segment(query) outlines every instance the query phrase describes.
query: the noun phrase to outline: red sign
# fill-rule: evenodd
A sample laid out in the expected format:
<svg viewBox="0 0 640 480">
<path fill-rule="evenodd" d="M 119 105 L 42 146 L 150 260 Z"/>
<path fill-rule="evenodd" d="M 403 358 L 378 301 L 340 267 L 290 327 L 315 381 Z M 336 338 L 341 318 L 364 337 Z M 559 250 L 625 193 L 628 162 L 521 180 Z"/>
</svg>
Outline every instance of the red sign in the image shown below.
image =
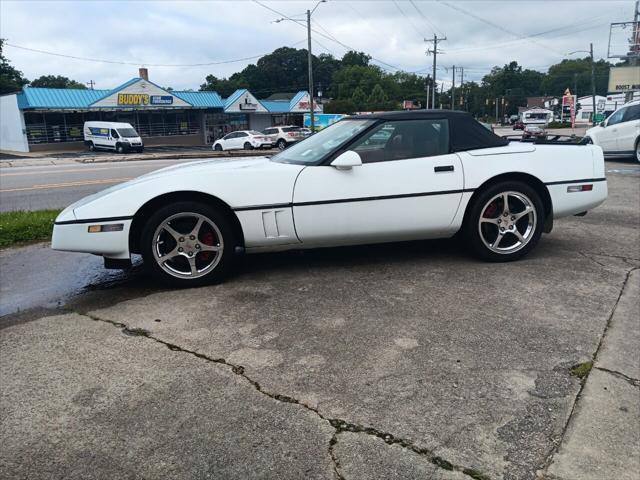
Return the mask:
<svg viewBox="0 0 640 480">
<path fill-rule="evenodd" d="M 562 99 L 562 108 L 566 105 L 570 107 L 570 114 L 571 124 L 572 128 L 575 128 L 575 116 L 576 112 L 575 110 L 576 98 L 573 94 L 572 96 L 568 90 L 567 91 L 568 95 L 564 95 Z"/>
</svg>

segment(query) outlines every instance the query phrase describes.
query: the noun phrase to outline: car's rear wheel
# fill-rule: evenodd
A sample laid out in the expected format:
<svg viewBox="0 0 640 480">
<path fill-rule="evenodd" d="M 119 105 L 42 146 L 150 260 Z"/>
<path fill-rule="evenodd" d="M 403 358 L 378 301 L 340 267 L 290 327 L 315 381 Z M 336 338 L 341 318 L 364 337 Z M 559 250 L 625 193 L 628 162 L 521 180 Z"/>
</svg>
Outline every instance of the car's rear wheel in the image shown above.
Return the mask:
<svg viewBox="0 0 640 480">
<path fill-rule="evenodd" d="M 91 141 L 88 146 L 89 150 L 92 152 L 94 152 L 96 149 L 95 144 Z"/>
<path fill-rule="evenodd" d="M 226 214 L 209 205 L 202 203 L 185 201 L 174 203 L 160 209 L 151 216 L 143 229 L 141 241 L 144 262 L 154 275 L 159 277 L 163 282 L 172 286 L 185 287 L 197 286 L 221 280 L 229 271 L 232 265 L 236 240 L 230 220 Z"/>
<path fill-rule="evenodd" d="M 244 145 L 244 149 L 247 150 L 252 150 L 253 148 L 253 147 L 250 142 L 245 142 Z"/>
<path fill-rule="evenodd" d="M 640 161 L 640 139 L 639 137 L 636 141 L 635 148 L 635 153 L 636 159 L 639 163 Z"/>
<path fill-rule="evenodd" d="M 278 140 L 276 145 L 280 150 L 284 150 L 286 148 L 287 144 L 285 140 L 283 139 L 279 139 L 281 140 Z"/>
<path fill-rule="evenodd" d="M 214 147 L 214 150 L 217 151 L 222 151 L 223 149 L 221 145 L 220 144 L 216 144 Z"/>
<path fill-rule="evenodd" d="M 475 199 L 465 218 L 464 232 L 468 243 L 474 253 L 482 259 L 487 261 L 500 262 L 512 261 L 521 258 L 534 248 L 541 236 L 544 224 L 544 207 L 539 195 L 534 189 L 524 183 L 516 181 L 506 181 L 494 185 L 481 192 Z"/>
<path fill-rule="evenodd" d="M 117 143 L 116 146 L 116 152 L 121 154 L 125 152 L 124 146 L 120 143 Z"/>
</svg>

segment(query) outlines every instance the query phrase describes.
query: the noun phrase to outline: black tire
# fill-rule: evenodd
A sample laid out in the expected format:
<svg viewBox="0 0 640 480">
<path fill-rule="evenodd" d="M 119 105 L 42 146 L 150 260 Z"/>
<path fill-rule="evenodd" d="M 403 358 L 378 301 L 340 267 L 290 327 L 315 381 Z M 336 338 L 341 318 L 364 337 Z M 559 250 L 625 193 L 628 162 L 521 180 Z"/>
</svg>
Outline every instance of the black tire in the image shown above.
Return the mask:
<svg viewBox="0 0 640 480">
<path fill-rule="evenodd" d="M 97 149 L 96 148 L 93 142 L 91 141 L 88 146 L 89 150 L 89 151 L 93 152 Z"/>
<path fill-rule="evenodd" d="M 252 150 L 253 148 L 253 147 L 249 142 L 245 142 L 244 145 L 244 149 L 247 150 Z"/>
<path fill-rule="evenodd" d="M 214 146 L 214 150 L 217 151 L 223 151 L 223 149 L 221 145 L 219 144 L 215 144 Z"/>
<path fill-rule="evenodd" d="M 276 144 L 277 146 L 280 150 L 284 150 L 287 146 L 287 142 L 283 139 L 279 139 Z"/>
<path fill-rule="evenodd" d="M 120 154 L 121 154 L 125 153 L 125 149 L 123 145 L 121 143 L 117 143 L 116 146 L 116 152 Z"/>
<path fill-rule="evenodd" d="M 505 262 L 517 260 L 528 254 L 537 244 L 543 231 L 545 220 L 545 212 L 543 202 L 535 189 L 520 181 L 503 181 L 487 187 L 474 197 L 466 212 L 462 231 L 466 244 L 475 255 L 484 261 L 497 262 Z M 505 192 L 512 192 L 514 196 L 509 196 L 507 201 L 510 206 L 505 210 L 511 210 L 505 218 L 504 202 L 496 198 L 496 205 L 488 203 Z M 525 198 L 533 210 L 533 215 L 528 214 L 517 220 L 513 220 L 520 213 L 524 211 L 526 202 L 521 201 Z M 524 244 L 516 236 L 516 232 L 522 235 L 526 235 Z M 495 227 L 495 238 L 492 246 L 490 239 L 494 232 Z M 487 215 L 492 207 L 496 210 L 495 214 Z M 493 224 L 494 218 L 501 225 Z M 501 242 L 497 241 L 497 236 L 501 236 Z M 481 216 L 486 219 L 481 224 Z M 494 250 L 506 249 L 500 252 Z"/>
<path fill-rule="evenodd" d="M 204 203 L 189 201 L 180 201 L 168 205 L 159 209 L 148 219 L 143 228 L 140 241 L 141 251 L 145 266 L 151 273 L 153 277 L 172 287 L 194 287 L 221 281 L 229 274 L 233 267 L 235 259 L 235 248 L 238 244 L 236 236 L 230 220 L 227 214 L 212 206 Z M 183 212 L 187 218 L 189 213 L 202 215 L 216 226 L 222 238 L 217 241 L 223 246 L 220 256 L 215 266 L 204 275 L 191 278 L 173 273 L 169 273 L 167 266 L 162 267 L 154 254 L 154 236 L 157 230 L 163 222 L 173 216 Z M 188 258 L 183 254 L 175 257 L 180 262 L 180 269 L 187 270 L 183 266 L 188 268 Z M 194 258 L 198 258 L 198 255 L 211 252 L 197 251 Z M 187 231 L 178 231 L 178 233 L 184 234 L 185 240 L 188 235 Z M 205 243 L 200 237 L 196 242 Z M 199 262 L 203 261 L 201 256 Z M 177 241 L 175 247 L 178 247 Z"/>
<path fill-rule="evenodd" d="M 137 148 L 136 151 L 138 153 L 143 153 L 144 149 L 144 147 L 140 147 L 142 148 Z"/>
<path fill-rule="evenodd" d="M 635 145 L 635 157 L 636 161 L 640 162 L 640 137 L 636 140 Z"/>
</svg>

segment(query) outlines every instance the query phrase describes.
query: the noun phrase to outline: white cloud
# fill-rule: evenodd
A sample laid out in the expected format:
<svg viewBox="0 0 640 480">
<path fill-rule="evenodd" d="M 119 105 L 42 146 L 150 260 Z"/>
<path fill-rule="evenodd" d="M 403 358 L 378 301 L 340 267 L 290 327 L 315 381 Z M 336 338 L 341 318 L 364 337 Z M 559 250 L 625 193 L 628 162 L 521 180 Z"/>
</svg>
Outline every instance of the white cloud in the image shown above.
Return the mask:
<svg viewBox="0 0 640 480">
<path fill-rule="evenodd" d="M 424 16 L 409 1 L 397 0 L 400 8 L 392 1 L 354 1 L 334 0 L 319 6 L 314 15 L 314 53 L 327 49 L 340 58 L 346 49 L 327 37 L 332 36 L 345 44 L 368 53 L 376 58 L 409 71 L 430 72 L 432 58 L 426 56 L 424 37 L 433 35 L 432 25 L 447 36 L 438 62 L 441 67 L 456 65 L 466 67 L 465 78 L 478 80 L 494 66 L 516 60 L 526 67 L 542 70 L 563 58 L 563 53 L 586 49 L 593 41 L 596 57 L 606 57 L 609 22 L 631 19 L 634 2 L 630 0 L 574 1 L 448 1 L 472 15 L 466 15 L 442 2 L 413 0 Z M 279 16 L 251 1 L 203 1 L 181 2 L 157 1 L 4 1 L 0 2 L 0 36 L 17 45 L 78 56 L 136 63 L 179 64 L 214 62 L 262 54 L 284 45 L 306 46 L 306 29 L 290 21 L 271 23 Z M 30 79 L 46 74 L 64 75 L 82 82 L 95 80 L 97 88 L 112 88 L 137 75 L 137 65 L 121 65 L 74 60 L 25 51 L 7 46 L 4 54 Z M 197 89 L 208 73 L 225 78 L 253 61 L 202 67 L 169 67 L 149 66 L 151 80 L 163 86 Z M 289 16 L 302 19 L 305 10 L 316 5 L 311 1 L 263 1 L 266 5 Z M 517 38 L 546 31 L 550 33 L 529 39 Z M 439 79 L 451 78 L 442 67 L 438 72 Z M 502 29 L 480 21 L 473 15 L 485 18 Z"/>
</svg>

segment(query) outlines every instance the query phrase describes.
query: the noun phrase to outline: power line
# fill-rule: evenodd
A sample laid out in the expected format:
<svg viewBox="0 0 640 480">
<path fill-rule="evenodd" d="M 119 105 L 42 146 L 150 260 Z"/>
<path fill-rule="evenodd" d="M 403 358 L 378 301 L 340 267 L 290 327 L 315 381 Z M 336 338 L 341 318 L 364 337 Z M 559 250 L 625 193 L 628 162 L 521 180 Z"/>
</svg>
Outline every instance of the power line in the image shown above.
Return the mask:
<svg viewBox="0 0 640 480">
<path fill-rule="evenodd" d="M 437 32 L 442 35 L 444 36 L 444 33 L 433 24 L 423 13 L 417 6 L 414 2 L 413 0 L 409 0 L 409 1 L 417 12 L 432 29 L 434 34 Z"/>
<path fill-rule="evenodd" d="M 253 0 L 253 2 L 266 9 L 274 13 L 303 27 L 306 29 L 307 27 L 304 23 L 298 20 L 292 18 L 281 12 L 272 8 L 258 0 Z M 358 49 L 348 45 L 342 42 L 335 37 L 333 38 L 317 30 L 312 28 L 311 30 L 315 33 L 343 47 L 348 51 L 358 51 Z M 371 59 L 394 70 L 402 70 L 402 69 L 370 55 Z"/>
<path fill-rule="evenodd" d="M 420 36 L 423 37 L 424 35 L 413 22 L 410 16 L 407 15 L 396 0 L 393 0 L 393 2 L 402 15 L 403 15 Z"/>
<path fill-rule="evenodd" d="M 516 37 L 520 39 L 524 39 L 530 42 L 535 44 L 540 47 L 550 50 L 564 57 L 565 55 L 564 53 L 542 44 L 529 37 L 520 34 L 512 31 L 487 19 L 484 18 L 466 10 L 456 5 L 454 5 L 442 0 L 435 0 L 446 6 L 463 14 L 471 17 L 486 24 L 504 32 L 508 34 Z"/>
<path fill-rule="evenodd" d="M 160 64 L 145 62 L 140 62 L 120 61 L 104 59 L 77 56 L 65 54 L 44 50 L 26 47 L 6 42 L 3 45 L 27 51 L 59 57 L 82 61 L 90 62 L 140 66 L 163 67 L 193 67 L 208 66 L 235 63 L 251 60 L 263 57 L 270 54 L 272 52 L 252 56 L 235 59 L 211 62 L 190 64 Z M 291 45 L 292 47 L 307 41 L 302 40 Z"/>
</svg>

